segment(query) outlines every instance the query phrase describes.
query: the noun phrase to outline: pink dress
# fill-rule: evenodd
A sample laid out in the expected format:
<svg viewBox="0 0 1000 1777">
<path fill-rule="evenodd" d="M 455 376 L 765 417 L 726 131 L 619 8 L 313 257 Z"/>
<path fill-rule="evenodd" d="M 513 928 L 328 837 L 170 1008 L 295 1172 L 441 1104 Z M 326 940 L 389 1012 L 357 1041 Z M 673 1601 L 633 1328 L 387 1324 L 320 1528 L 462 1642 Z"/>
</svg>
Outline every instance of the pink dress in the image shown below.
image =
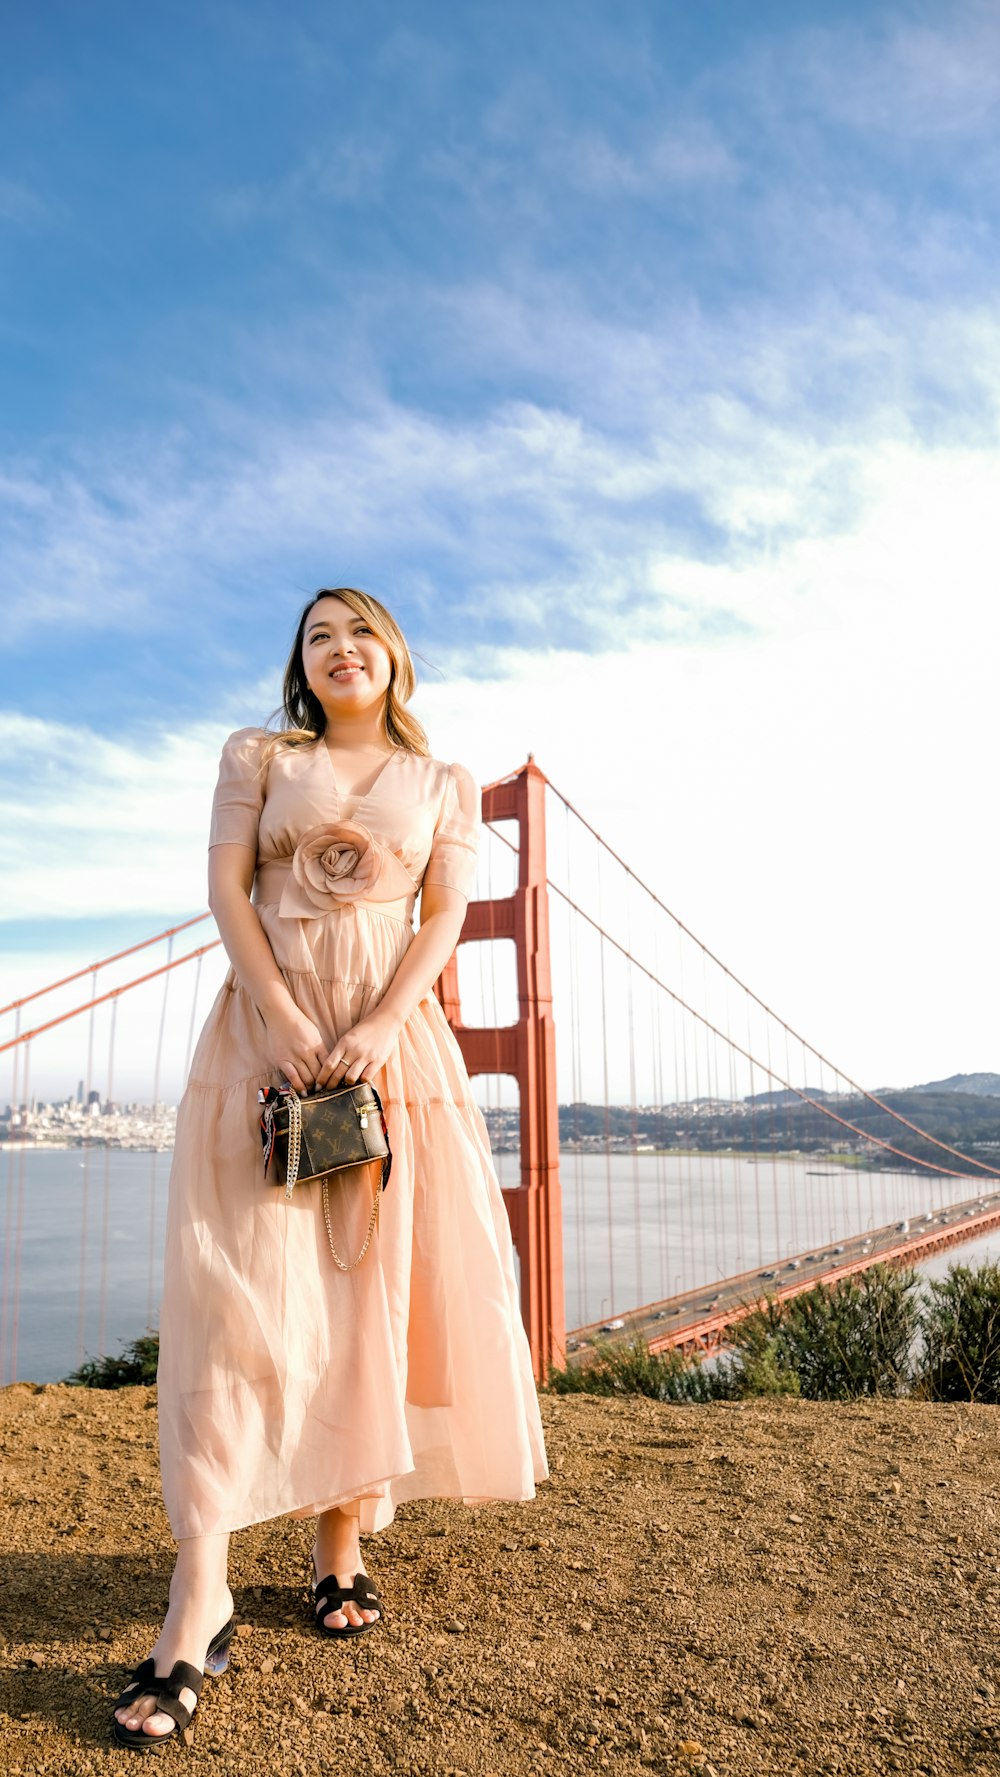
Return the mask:
<svg viewBox="0 0 1000 1777">
<path fill-rule="evenodd" d="M 226 1531 L 284 1514 L 303 1516 L 358 1499 L 362 1530 L 384 1528 L 401 1500 L 430 1497 L 527 1499 L 547 1473 L 537 1399 L 518 1300 L 509 1227 L 485 1129 L 456 1040 L 433 994 L 419 1002 L 375 1084 L 382 1097 L 394 1159 L 373 1246 L 356 1271 L 340 1273 L 330 1254 L 319 1185 L 299 1186 L 290 1205 L 264 1175 L 256 1090 L 278 1079 L 264 1057 L 262 1017 L 231 968 L 201 1034 L 179 1112 L 170 1182 L 158 1377 L 160 1456 L 165 1504 L 175 1538 Z M 261 769 L 262 730 L 232 734 L 223 751 L 209 843 L 239 842 L 257 848 L 254 902 L 276 960 L 296 1002 L 331 1045 L 377 1004 L 413 937 L 412 910 L 423 881 L 472 892 L 479 816 L 479 794 L 466 769 L 397 750 L 353 810 L 342 810 L 327 748 L 279 749 Z M 334 1237 L 341 1256 L 353 1259 L 363 1240 L 372 1201 L 366 1177 L 353 1173 L 328 1193 Z"/>
</svg>

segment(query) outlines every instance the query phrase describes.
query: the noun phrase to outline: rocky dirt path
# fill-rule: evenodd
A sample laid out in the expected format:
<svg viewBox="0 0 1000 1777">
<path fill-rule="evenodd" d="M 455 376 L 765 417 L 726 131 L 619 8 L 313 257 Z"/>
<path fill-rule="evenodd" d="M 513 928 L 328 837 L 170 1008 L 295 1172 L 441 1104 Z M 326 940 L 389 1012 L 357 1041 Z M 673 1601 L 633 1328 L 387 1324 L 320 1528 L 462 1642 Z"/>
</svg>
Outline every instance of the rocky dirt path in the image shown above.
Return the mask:
<svg viewBox="0 0 1000 1777">
<path fill-rule="evenodd" d="M 791 1401 L 691 1406 L 544 1398 L 543 1409 L 554 1477 L 531 1506 L 410 1505 L 366 1551 L 386 1602 L 386 1629 L 347 1645 L 322 1641 L 309 1627 L 304 1581 L 308 1526 L 280 1520 L 235 1535 L 231 1574 L 239 1628 L 229 1672 L 206 1682 L 187 1745 L 169 1744 L 157 1755 L 189 1773 L 359 1773 L 478 1777 L 611 1770 L 622 1777 L 661 1772 L 723 1777 L 832 1773 L 1000 1774 L 1000 1409 L 903 1403 L 828 1405 Z M 109 1743 L 109 1701 L 156 1637 L 171 1567 L 171 1546 L 157 1486 L 154 1391 L 103 1393 L 19 1384 L 0 1391 L 2 1612 L 0 1766 L 14 1777 L 134 1770 L 136 1756 Z"/>
</svg>

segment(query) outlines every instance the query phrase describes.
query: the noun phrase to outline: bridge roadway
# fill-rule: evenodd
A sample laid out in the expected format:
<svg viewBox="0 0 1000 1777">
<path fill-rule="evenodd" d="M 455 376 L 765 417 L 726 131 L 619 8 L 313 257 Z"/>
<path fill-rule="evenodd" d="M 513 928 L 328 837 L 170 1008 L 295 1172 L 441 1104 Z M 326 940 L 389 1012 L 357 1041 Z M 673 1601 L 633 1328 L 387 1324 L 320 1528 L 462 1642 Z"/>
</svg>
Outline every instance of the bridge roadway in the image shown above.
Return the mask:
<svg viewBox="0 0 1000 1777">
<path fill-rule="evenodd" d="M 916 1263 L 938 1252 L 966 1243 L 1000 1227 L 1000 1188 L 934 1212 L 818 1247 L 814 1250 L 624 1313 L 610 1320 L 576 1329 L 567 1335 L 567 1361 L 585 1364 L 605 1340 L 624 1342 L 640 1337 L 654 1353 L 674 1348 L 694 1354 L 717 1351 L 727 1346 L 726 1330 L 771 1297 L 787 1300 L 821 1282 L 830 1284 L 879 1262 Z"/>
</svg>

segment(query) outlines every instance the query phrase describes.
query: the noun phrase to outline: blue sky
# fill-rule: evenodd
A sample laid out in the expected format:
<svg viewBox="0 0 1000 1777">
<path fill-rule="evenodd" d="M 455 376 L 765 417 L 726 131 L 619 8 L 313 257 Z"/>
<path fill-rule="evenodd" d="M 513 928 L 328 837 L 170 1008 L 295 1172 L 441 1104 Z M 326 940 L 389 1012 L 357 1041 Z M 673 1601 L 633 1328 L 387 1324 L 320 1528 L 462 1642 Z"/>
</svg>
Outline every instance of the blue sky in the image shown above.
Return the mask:
<svg viewBox="0 0 1000 1777">
<path fill-rule="evenodd" d="M 426 661 L 420 706 L 437 745 L 495 777 L 534 747 L 542 763 L 696 926 L 851 1067 L 926 1075 L 946 1064 L 939 1006 L 906 998 L 862 1036 L 848 984 L 855 963 L 889 1009 L 909 991 L 908 959 L 953 889 L 954 855 L 942 837 L 980 822 L 995 658 L 1000 15 L 992 4 L 590 3 L 80 6 L 5 9 L 0 115 L 0 532 L 7 669 L 3 689 L 6 951 L 71 949 L 88 919 L 97 935 L 201 904 L 204 818 L 220 737 L 269 713 L 301 596 L 318 584 L 350 580 L 386 598 Z M 811 868 L 811 900 L 793 914 L 769 871 L 758 797 L 781 807 L 781 840 L 811 859 L 847 842 L 867 864 L 920 833 L 918 884 L 847 885 Z M 987 1019 L 965 1002 L 948 1007 L 951 1066 L 990 1067 Z M 77 862 L 72 919 L 51 882 L 69 833 Z M 733 844 L 753 867 L 739 904 L 718 885 Z M 986 897 L 963 921 L 970 968 L 988 940 Z M 107 874 L 108 813 L 127 876 Z M 902 920 L 904 943 L 888 960 L 882 933 Z"/>
</svg>

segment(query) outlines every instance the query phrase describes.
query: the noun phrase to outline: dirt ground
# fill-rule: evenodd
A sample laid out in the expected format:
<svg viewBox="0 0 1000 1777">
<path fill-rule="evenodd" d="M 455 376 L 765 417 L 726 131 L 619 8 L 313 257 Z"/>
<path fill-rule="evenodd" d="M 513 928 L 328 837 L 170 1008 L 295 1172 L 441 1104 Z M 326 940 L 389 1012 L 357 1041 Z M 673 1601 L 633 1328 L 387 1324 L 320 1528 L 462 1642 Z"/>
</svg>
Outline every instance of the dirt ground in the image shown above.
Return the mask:
<svg viewBox="0 0 1000 1777">
<path fill-rule="evenodd" d="M 207 1679 L 186 1746 L 176 1736 L 155 1755 L 193 1773 L 404 1773 L 406 1777 L 571 1772 L 747 1774 L 1000 1773 L 1000 1409 L 904 1403 L 830 1405 L 791 1401 L 691 1406 L 544 1397 L 543 1409 L 553 1477 L 533 1504 L 465 1507 L 439 1502 L 408 1506 L 365 1551 L 385 1601 L 386 1627 L 351 1643 L 327 1642 L 312 1630 L 304 1582 L 309 1525 L 280 1519 L 234 1535 L 231 1568 L 239 1628 L 228 1673 Z M 110 1701 L 157 1635 L 173 1557 L 157 1484 L 155 1391 L 96 1392 L 20 1383 L 0 1391 L 0 1446 L 3 1450 L 0 1766 L 14 1777 L 133 1769 L 136 1755 L 110 1743 Z"/>
</svg>

